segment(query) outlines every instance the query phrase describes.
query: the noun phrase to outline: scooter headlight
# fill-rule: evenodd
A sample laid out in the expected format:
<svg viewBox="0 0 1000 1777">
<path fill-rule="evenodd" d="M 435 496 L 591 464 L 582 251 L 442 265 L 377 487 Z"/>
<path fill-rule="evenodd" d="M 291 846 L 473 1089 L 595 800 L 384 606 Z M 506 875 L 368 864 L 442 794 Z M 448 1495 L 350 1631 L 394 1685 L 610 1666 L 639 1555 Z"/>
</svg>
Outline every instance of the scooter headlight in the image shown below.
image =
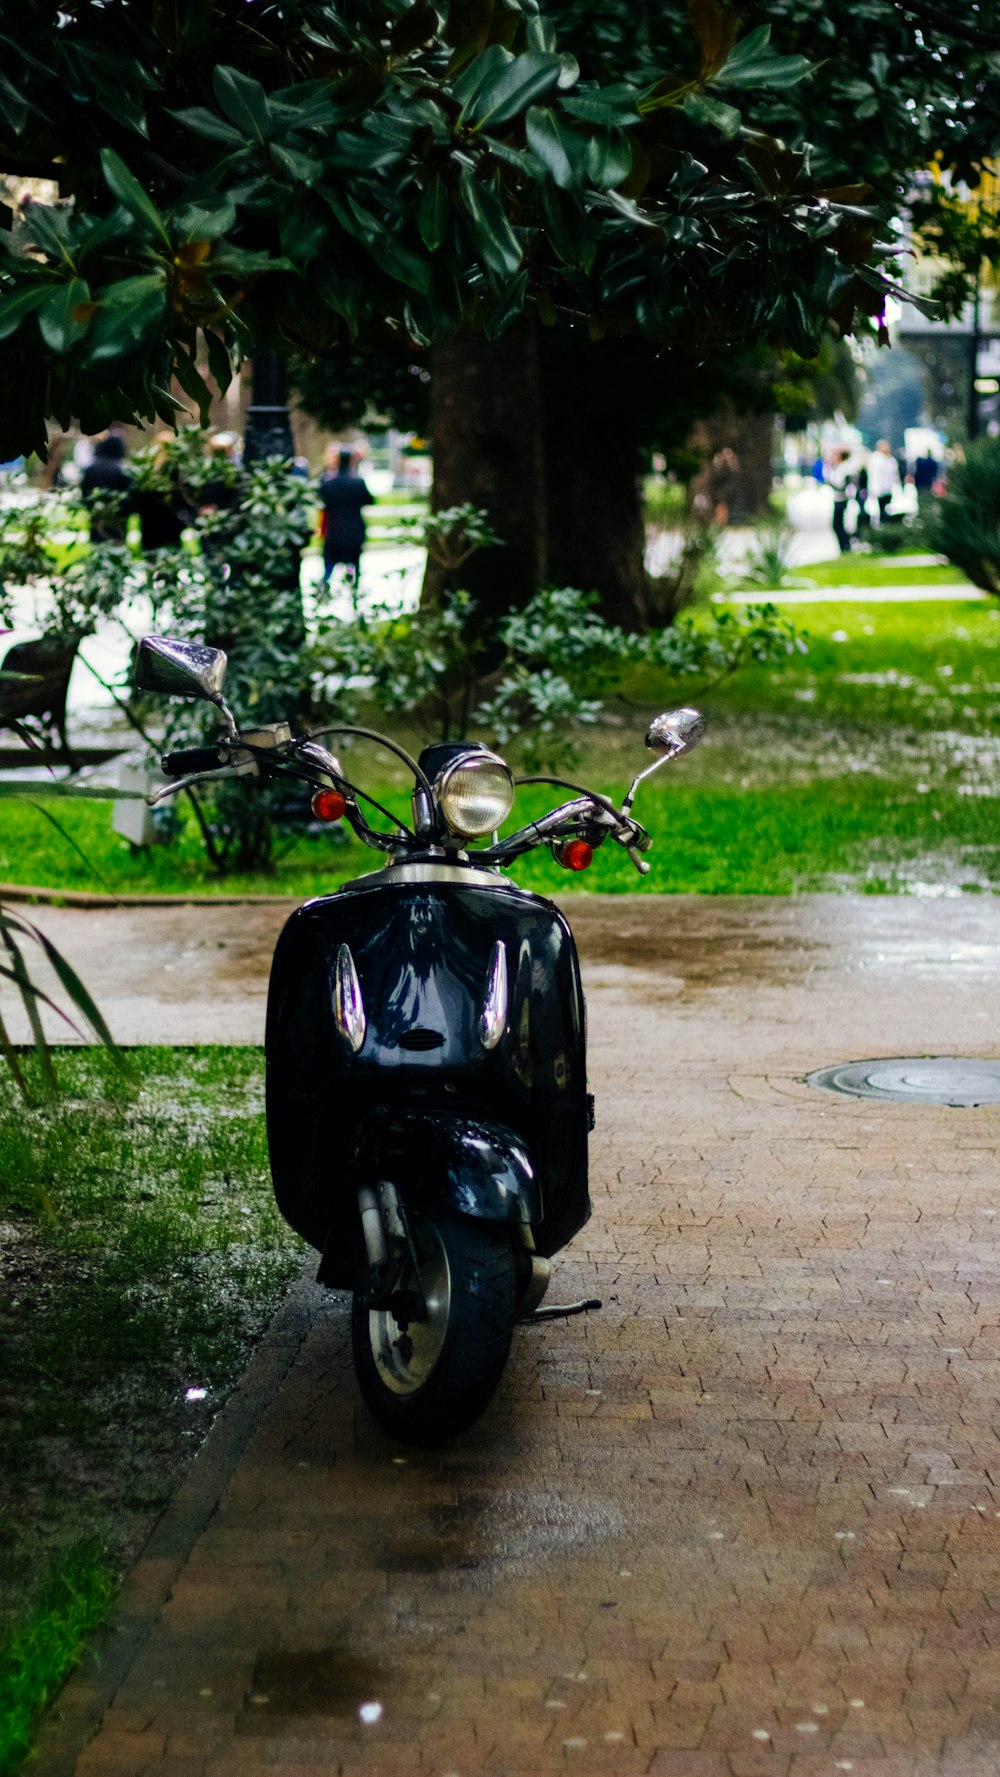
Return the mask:
<svg viewBox="0 0 1000 1777">
<path fill-rule="evenodd" d="M 462 837 L 475 838 L 491 833 L 501 826 L 510 812 L 514 801 L 514 787 L 511 771 L 497 755 L 483 751 L 459 755 L 443 770 L 434 785 L 436 801 L 445 822 L 452 831 Z"/>
</svg>

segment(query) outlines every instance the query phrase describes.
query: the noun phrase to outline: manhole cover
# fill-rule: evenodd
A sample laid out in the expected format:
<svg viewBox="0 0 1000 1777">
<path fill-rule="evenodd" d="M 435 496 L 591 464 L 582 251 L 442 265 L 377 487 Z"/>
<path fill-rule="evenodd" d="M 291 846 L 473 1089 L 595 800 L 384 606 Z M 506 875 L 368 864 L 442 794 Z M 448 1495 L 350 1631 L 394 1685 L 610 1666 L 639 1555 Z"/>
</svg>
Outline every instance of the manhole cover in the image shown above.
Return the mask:
<svg viewBox="0 0 1000 1777">
<path fill-rule="evenodd" d="M 971 1058 L 932 1057 L 870 1060 L 843 1064 L 815 1072 L 807 1077 L 807 1083 L 835 1092 L 874 1100 L 914 1102 L 955 1107 L 972 1107 L 988 1103 L 1000 1103 L 1000 1061 Z"/>
</svg>

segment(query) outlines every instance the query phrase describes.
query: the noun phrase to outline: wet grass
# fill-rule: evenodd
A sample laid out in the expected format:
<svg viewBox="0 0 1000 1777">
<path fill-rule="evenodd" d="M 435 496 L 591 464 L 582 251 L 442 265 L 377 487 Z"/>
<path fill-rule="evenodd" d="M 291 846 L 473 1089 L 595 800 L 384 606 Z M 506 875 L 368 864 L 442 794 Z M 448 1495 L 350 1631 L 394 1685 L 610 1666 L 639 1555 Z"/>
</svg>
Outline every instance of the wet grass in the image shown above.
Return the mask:
<svg viewBox="0 0 1000 1777">
<path fill-rule="evenodd" d="M 0 1343 L 4 1352 L 0 1380 L 0 1677 L 7 1750 L 0 1757 L 0 1774 L 12 1769 L 29 1723 L 63 1680 L 80 1644 L 113 1597 L 119 1574 L 168 1498 L 302 1258 L 303 1249 L 277 1215 L 267 1175 L 260 1053 L 251 1049 L 143 1050 L 133 1052 L 142 1087 L 131 1097 L 99 1052 L 62 1051 L 56 1061 L 64 1096 L 26 1109 L 0 1073 Z"/>
<path fill-rule="evenodd" d="M 19 1627 L 8 1637 L 0 1655 L 0 1695 L 4 1700 L 0 1716 L 0 1777 L 16 1772 L 29 1755 L 36 1721 L 48 1701 L 56 1695 L 90 1635 L 105 1619 L 114 1597 L 115 1583 L 100 1548 L 86 1543 L 67 1550 L 53 1564 L 51 1577 Z"/>
<path fill-rule="evenodd" d="M 1000 606 L 960 598 L 892 604 L 851 600 L 795 606 L 790 613 L 809 639 L 809 651 L 771 667 L 752 667 L 713 691 L 646 671 L 630 673 L 568 776 L 619 796 L 644 757 L 642 736 L 649 711 L 677 701 L 697 701 L 709 717 L 709 735 L 702 748 L 645 785 L 636 809 L 657 837 L 648 878 L 640 879 L 617 848 L 606 847 L 588 874 L 573 877 L 537 852 L 514 868 L 517 881 L 547 891 L 781 893 L 822 888 L 949 891 L 1000 887 L 996 799 L 1000 791 Z M 90 890 L 104 883 L 121 893 L 286 893 L 303 899 L 377 867 L 377 857 L 352 839 L 336 846 L 330 834 L 296 839 L 269 875 L 218 877 L 208 869 L 193 828 L 171 848 L 155 848 L 136 859 L 112 830 L 109 804 L 65 803 L 53 809 L 100 873 L 100 881 L 36 809 L 7 801 L 0 820 L 0 880 Z M 401 816 L 407 813 L 404 774 L 390 776 L 374 752 L 349 753 L 349 769 Z M 552 806 L 546 789 L 519 793 L 517 822 Z"/>
</svg>

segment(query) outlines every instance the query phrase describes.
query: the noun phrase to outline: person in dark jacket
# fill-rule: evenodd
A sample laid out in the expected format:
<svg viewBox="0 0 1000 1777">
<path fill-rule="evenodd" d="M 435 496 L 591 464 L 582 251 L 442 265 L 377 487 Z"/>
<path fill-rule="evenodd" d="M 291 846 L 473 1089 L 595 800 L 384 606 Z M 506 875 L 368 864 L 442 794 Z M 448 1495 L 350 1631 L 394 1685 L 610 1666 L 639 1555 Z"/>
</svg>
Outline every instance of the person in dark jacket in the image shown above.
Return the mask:
<svg viewBox="0 0 1000 1777">
<path fill-rule="evenodd" d="M 327 587 L 335 566 L 342 564 L 349 569 L 352 584 L 357 588 L 361 554 L 365 543 L 366 529 L 361 509 L 374 503 L 374 496 L 354 467 L 354 453 L 349 449 L 331 445 L 326 454 L 327 467 L 319 482 L 319 493 L 323 509 L 322 521 L 324 564 L 321 584 Z"/>
<path fill-rule="evenodd" d="M 96 440 L 92 461 L 81 475 L 80 490 L 85 503 L 92 508 L 95 499 L 100 502 L 103 496 L 115 494 L 130 494 L 131 477 L 123 462 L 125 448 L 123 440 L 112 433 Z M 126 540 L 130 501 L 122 500 L 113 515 L 91 510 L 90 527 L 90 542 L 122 542 Z"/>
</svg>

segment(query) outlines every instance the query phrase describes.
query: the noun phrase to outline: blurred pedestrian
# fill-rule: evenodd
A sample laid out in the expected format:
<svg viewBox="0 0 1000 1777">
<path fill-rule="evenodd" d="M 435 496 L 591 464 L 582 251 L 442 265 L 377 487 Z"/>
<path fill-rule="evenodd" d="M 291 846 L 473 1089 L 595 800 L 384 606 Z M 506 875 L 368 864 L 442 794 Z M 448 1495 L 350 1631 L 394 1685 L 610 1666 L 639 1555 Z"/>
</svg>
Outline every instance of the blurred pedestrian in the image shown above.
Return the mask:
<svg viewBox="0 0 1000 1777">
<path fill-rule="evenodd" d="M 880 526 L 885 523 L 891 506 L 901 487 L 899 467 L 888 440 L 883 438 L 878 441 L 868 460 L 868 481 L 869 489 L 878 506 Z"/>
<path fill-rule="evenodd" d="M 941 472 L 941 466 L 929 446 L 923 454 L 915 460 L 912 477 L 919 511 L 926 509 L 932 497 Z"/>
<path fill-rule="evenodd" d="M 839 446 L 832 449 L 825 470 L 825 479 L 833 494 L 832 524 L 841 553 L 848 553 L 853 546 L 846 527 L 846 517 L 848 501 L 855 490 L 850 452 L 845 448 Z"/>
<path fill-rule="evenodd" d="M 238 440 L 233 433 L 221 432 L 212 436 L 206 441 L 205 450 L 206 461 L 209 466 L 208 476 L 200 491 L 200 512 L 227 511 L 236 504 L 239 496 L 238 485 L 239 462 L 237 452 Z"/>
<path fill-rule="evenodd" d="M 871 519 L 868 509 L 869 479 L 867 465 L 862 462 L 858 468 L 855 478 L 855 498 L 857 510 L 856 531 L 856 539 L 859 544 L 871 530 Z"/>
<path fill-rule="evenodd" d="M 355 467 L 355 453 L 349 448 L 331 444 L 325 454 L 325 469 L 319 484 L 319 494 L 323 509 L 321 524 L 324 563 L 321 584 L 328 587 L 335 566 L 342 565 L 347 568 L 353 587 L 357 587 L 360 570 L 360 557 L 367 537 L 362 508 L 374 504 L 374 497 Z"/>
<path fill-rule="evenodd" d="M 708 492 L 714 522 L 721 526 L 728 524 L 733 507 L 738 498 L 740 487 L 740 471 L 739 460 L 731 447 L 723 447 L 713 457 L 708 478 Z"/>
<path fill-rule="evenodd" d="M 178 484 L 176 475 L 171 473 L 171 447 L 175 438 L 174 433 L 165 431 L 156 435 L 153 442 L 152 475 L 153 486 L 137 486 L 132 497 L 132 507 L 139 518 L 142 551 L 147 552 L 161 548 L 176 547 L 181 543 L 184 528 L 192 522 L 193 513 Z"/>
<path fill-rule="evenodd" d="M 83 500 L 90 510 L 90 541 L 96 543 L 126 541 L 130 501 L 116 496 L 129 496 L 131 489 L 131 476 L 124 465 L 125 445 L 120 435 L 109 433 L 98 438 L 94 446 L 92 459 L 83 472 L 79 484 Z"/>
</svg>

